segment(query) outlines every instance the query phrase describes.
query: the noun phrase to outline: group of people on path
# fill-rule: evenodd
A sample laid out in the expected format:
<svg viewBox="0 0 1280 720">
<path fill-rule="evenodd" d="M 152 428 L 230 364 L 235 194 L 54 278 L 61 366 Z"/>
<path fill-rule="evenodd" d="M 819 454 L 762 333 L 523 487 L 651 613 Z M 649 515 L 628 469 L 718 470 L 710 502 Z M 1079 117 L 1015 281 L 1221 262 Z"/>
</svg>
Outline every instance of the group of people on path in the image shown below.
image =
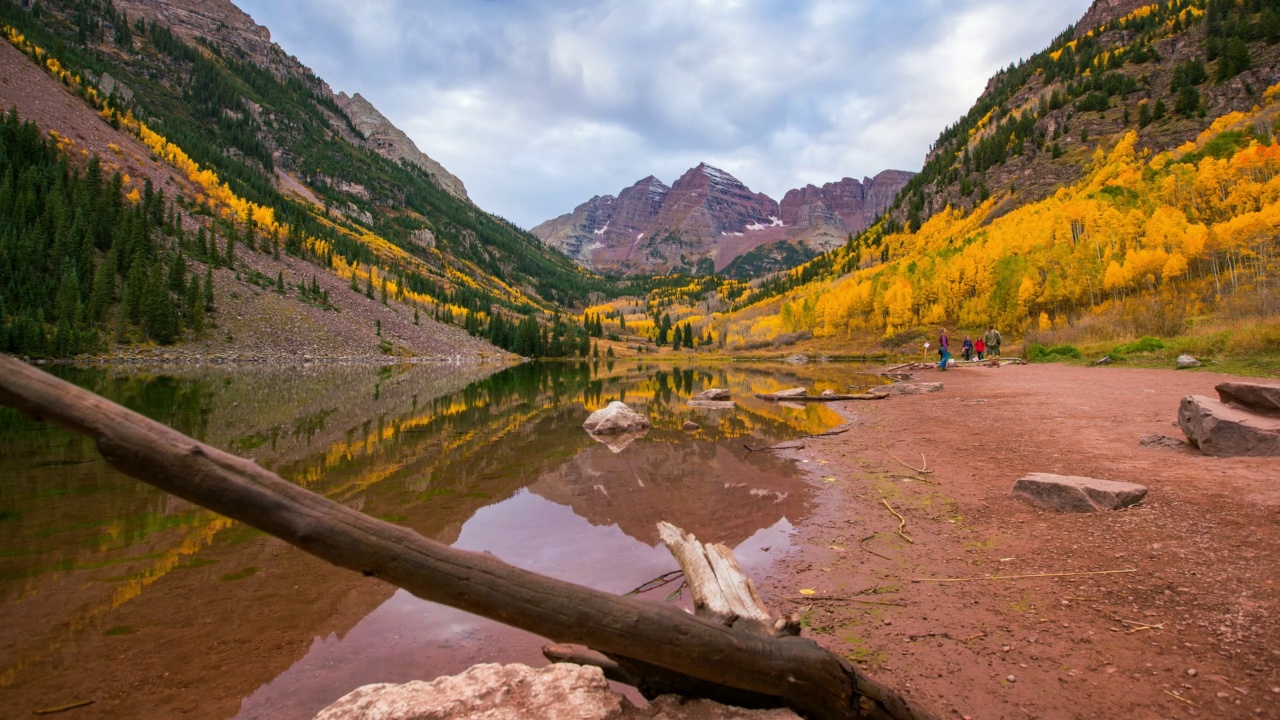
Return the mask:
<svg viewBox="0 0 1280 720">
<path fill-rule="evenodd" d="M 961 348 L 962 358 L 967 361 L 973 360 L 976 353 L 976 359 L 980 361 L 985 359 L 989 356 L 995 358 L 1000 357 L 1000 350 L 1002 342 L 1002 335 L 992 324 L 986 333 L 974 341 L 966 335 Z M 940 356 L 939 369 L 945 371 L 950 363 L 952 356 L 949 349 L 949 339 L 946 328 L 941 328 L 938 351 Z"/>
</svg>

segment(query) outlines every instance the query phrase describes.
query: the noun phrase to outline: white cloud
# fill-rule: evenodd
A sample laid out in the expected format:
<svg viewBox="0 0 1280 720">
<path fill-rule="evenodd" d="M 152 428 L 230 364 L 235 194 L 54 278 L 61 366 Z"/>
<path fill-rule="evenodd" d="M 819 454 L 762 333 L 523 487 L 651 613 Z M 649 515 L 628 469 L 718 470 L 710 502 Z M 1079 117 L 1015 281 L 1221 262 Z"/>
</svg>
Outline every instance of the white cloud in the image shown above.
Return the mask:
<svg viewBox="0 0 1280 720">
<path fill-rule="evenodd" d="M 240 0 L 240 5 L 273 30 L 274 38 L 337 88 L 361 92 L 426 151 L 463 179 L 477 204 L 527 227 L 564 212 L 595 194 L 612 194 L 651 173 L 670 183 L 685 170 L 704 160 L 735 174 L 749 186 L 778 198 L 789 188 L 872 174 L 887 168 L 918 169 L 932 140 L 967 110 L 995 71 L 1040 49 L 1086 9 L 1090 0 L 921 0 L 891 4 L 865 0 L 814 0 L 785 4 L 764 0 L 607 0 L 491 0 L 461 3 L 444 0 L 367 0 L 355 5 L 337 0 Z"/>
</svg>

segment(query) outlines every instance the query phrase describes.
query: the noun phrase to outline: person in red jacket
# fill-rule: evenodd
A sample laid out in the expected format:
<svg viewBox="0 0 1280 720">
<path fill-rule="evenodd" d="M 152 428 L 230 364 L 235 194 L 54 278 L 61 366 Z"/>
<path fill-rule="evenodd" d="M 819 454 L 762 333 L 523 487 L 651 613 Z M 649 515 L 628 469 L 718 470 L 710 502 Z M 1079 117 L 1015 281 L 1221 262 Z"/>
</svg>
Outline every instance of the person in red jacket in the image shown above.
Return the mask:
<svg viewBox="0 0 1280 720">
<path fill-rule="evenodd" d="M 985 354 L 986 346 L 984 341 L 980 336 L 974 344 L 974 348 L 977 355 L 977 359 L 981 361 L 985 359 Z"/>
</svg>

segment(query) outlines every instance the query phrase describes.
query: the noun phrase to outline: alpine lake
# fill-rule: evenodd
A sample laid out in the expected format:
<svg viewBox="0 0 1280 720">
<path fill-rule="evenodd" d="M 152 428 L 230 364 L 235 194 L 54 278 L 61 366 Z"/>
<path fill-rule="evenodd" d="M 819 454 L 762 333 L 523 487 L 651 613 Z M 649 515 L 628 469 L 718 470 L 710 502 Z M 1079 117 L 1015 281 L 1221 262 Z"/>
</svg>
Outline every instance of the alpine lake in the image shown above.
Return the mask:
<svg viewBox="0 0 1280 720">
<path fill-rule="evenodd" d="M 485 552 L 523 568 L 617 594 L 631 591 L 677 567 L 656 533 L 660 519 L 733 549 L 747 574 L 762 579 L 791 546 L 791 536 L 812 510 L 816 492 L 792 461 L 754 449 L 829 430 L 843 419 L 825 404 L 775 404 L 752 397 L 804 384 L 812 393 L 880 383 L 849 364 L 664 363 L 603 360 L 589 363 L 461 364 L 128 367 L 52 368 L 57 375 L 214 446 L 242 456 L 332 500 L 456 547 Z M 64 717 L 306 718 L 361 684 L 432 679 L 483 662 L 521 662 L 541 667 L 543 639 L 449 607 L 423 601 L 386 583 L 331 566 L 269 535 L 164 493 L 107 467 L 90 440 L 0 407 L 0 628 L 0 706 L 14 717 L 93 701 Z M 648 434 L 600 443 L 580 428 L 588 413 L 620 399 L 652 421 Z M 690 406 L 687 399 L 712 386 L 731 390 L 735 408 L 709 409 Z M 653 601 L 689 602 L 676 583 L 644 592 Z"/>
</svg>

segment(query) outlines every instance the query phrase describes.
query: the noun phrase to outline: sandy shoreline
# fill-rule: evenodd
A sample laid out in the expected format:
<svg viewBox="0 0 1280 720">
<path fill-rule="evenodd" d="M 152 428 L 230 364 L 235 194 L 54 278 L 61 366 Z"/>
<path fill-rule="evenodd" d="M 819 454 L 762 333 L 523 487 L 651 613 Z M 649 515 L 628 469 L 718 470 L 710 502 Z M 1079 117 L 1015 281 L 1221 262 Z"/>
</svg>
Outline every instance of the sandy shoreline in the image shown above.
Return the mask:
<svg viewBox="0 0 1280 720">
<path fill-rule="evenodd" d="M 998 718 L 1280 717 L 1280 462 L 1273 458 L 1209 458 L 1191 449 L 1141 445 L 1143 435 L 1183 436 L 1176 426 L 1178 402 L 1185 394 L 1215 395 L 1213 386 L 1232 377 L 1204 372 L 1034 365 L 916 372 L 916 381 L 945 381 L 943 393 L 840 404 L 853 428 L 846 434 L 810 440 L 794 454 L 815 484 L 828 489 L 822 508 L 799 532 L 799 549 L 761 585 L 772 607 L 805 613 L 808 636 L 858 662 L 874 676 L 947 717 Z M 1084 515 L 1045 514 L 1008 496 L 1015 479 L 1037 471 L 1137 482 L 1150 487 L 1148 499 L 1126 511 Z M 1101 572 L 1063 577 L 945 582 L 909 579 Z M 885 501 L 906 519 L 906 543 Z M 915 473 L 923 454 L 931 473 Z"/>
</svg>

